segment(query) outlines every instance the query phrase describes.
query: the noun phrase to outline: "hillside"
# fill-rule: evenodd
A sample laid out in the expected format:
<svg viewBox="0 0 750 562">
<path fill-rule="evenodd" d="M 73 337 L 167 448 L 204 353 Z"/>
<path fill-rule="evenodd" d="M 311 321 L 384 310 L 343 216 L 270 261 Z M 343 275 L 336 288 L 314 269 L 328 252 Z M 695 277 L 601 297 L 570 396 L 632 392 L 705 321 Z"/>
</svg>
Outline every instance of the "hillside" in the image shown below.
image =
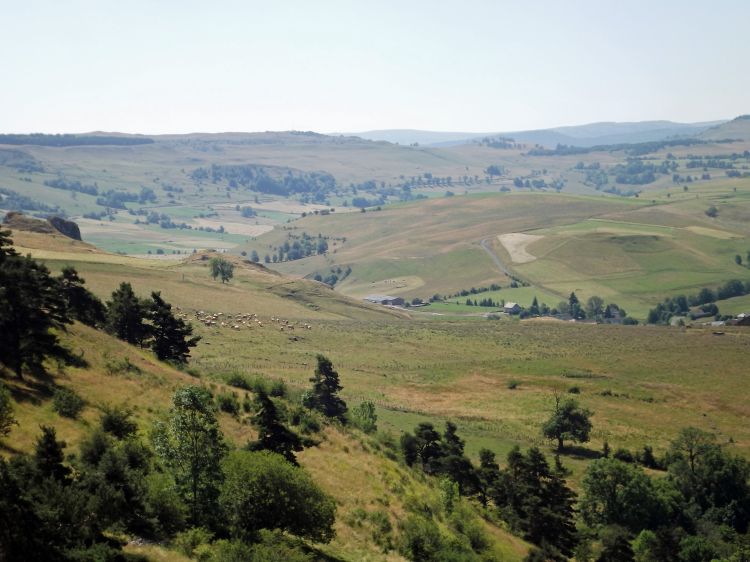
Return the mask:
<svg viewBox="0 0 750 562">
<path fill-rule="evenodd" d="M 747 280 L 747 269 L 734 263 L 734 255 L 745 255 L 750 247 L 748 223 L 750 184 L 741 180 L 706 186 L 694 186 L 689 191 L 653 192 L 659 200 L 581 197 L 540 193 L 461 196 L 387 207 L 380 211 L 332 216 L 310 216 L 295 222 L 293 227 L 268 233 L 244 248 L 272 255 L 279 246 L 306 233 L 330 237 L 336 252 L 272 265 L 279 270 L 292 275 L 326 278 L 332 271 L 351 271 L 336 283 L 336 290 L 360 298 L 370 294 L 390 294 L 427 299 L 435 294 L 452 295 L 460 291 L 497 284 L 504 289 L 483 296 L 529 305 L 535 295 L 552 307 L 574 291 L 585 300 L 594 294 L 616 303 L 640 319 L 666 294 L 689 293 L 736 278 Z M 531 285 L 522 289 L 510 289 L 510 274 Z M 716 219 L 706 216 L 704 211 L 713 203 L 723 210 Z M 431 306 L 430 311 L 447 312 L 440 306 Z"/>
<path fill-rule="evenodd" d="M 559 144 L 563 144 L 587 147 L 606 144 L 631 143 L 661 140 L 677 136 L 692 136 L 702 133 L 708 129 L 726 123 L 722 120 L 702 123 L 679 123 L 668 121 L 643 121 L 630 123 L 624 122 L 604 122 L 581 125 L 555 127 L 547 129 L 515 131 L 505 131 L 478 133 L 410 130 L 406 129 L 368 131 L 348 134 L 372 141 L 384 141 L 406 145 L 417 143 L 422 145 L 447 146 L 466 144 L 483 137 L 501 136 L 511 138 L 517 141 L 553 147 Z"/>
<path fill-rule="evenodd" d="M 699 137 L 710 140 L 735 139 L 750 141 L 750 115 L 742 115 L 728 122 L 714 126 L 702 132 Z"/>
<path fill-rule="evenodd" d="M 341 376 L 342 396 L 351 408 L 366 400 L 374 402 L 380 434 L 369 438 L 355 430 L 326 426 L 314 436 L 320 443 L 299 454 L 301 465 L 337 500 L 336 538 L 329 545 L 313 545 L 318 552 L 337 560 L 400 560 L 394 551 L 382 553 L 383 533 L 396 543 L 403 534 L 399 523 L 410 514 L 427 512 L 442 532 L 462 540 L 459 524 L 443 510 L 439 481 L 401 464 L 398 436 L 427 421 L 441 428 L 446 421 L 455 421 L 469 457 L 476 464 L 482 447 L 494 451 L 502 466 L 513 446 L 538 447 L 551 458 L 554 450 L 540 432 L 557 395 L 573 395 L 592 412 L 593 430 L 588 443 L 565 449 L 560 457 L 569 473 L 567 479 L 573 489 L 582 492 L 584 475 L 605 445 L 637 453 L 647 446 L 661 459 L 681 428 L 691 426 L 713 433 L 728 451 L 749 455 L 744 359 L 750 340 L 746 328 L 726 328 L 722 330 L 593 325 L 539 320 L 454 321 L 408 317 L 353 302 L 326 288 L 327 298 L 313 291 L 317 283 L 297 280 L 300 295 L 287 296 L 285 278 L 260 266 L 236 262 L 235 278 L 227 284 L 211 281 L 199 254 L 181 262 L 145 260 L 93 251 L 83 243 L 45 234 L 16 232 L 18 248 L 44 260 L 53 270 L 72 263 L 100 297 L 105 298 L 120 281 L 131 281 L 140 296 L 158 289 L 194 326 L 201 339 L 185 373 L 157 361 L 151 353 L 76 323 L 62 334 L 63 342 L 86 365 L 57 367 L 51 363 L 47 377 L 27 376 L 24 382 L 5 376 L 16 401 L 19 424 L 4 441 L 4 456 L 30 450 L 40 423 L 54 423 L 72 451 L 95 424 L 104 405 L 124 404 L 135 409 L 141 435 L 167 411 L 169 397 L 176 387 L 190 382 L 206 385 L 216 394 L 246 391 L 226 386 L 229 380 L 283 381 L 289 409 L 296 406 L 309 381 L 317 353 L 330 358 Z M 485 531 L 496 559 L 520 560 L 528 548 L 470 500 L 461 509 Z M 77 421 L 60 418 L 54 411 L 49 397 L 56 386 L 70 387 L 88 403 Z M 221 429 L 238 446 L 255 434 L 242 411 L 236 416 L 220 414 Z M 162 547 L 133 544 L 127 548 L 155 560 L 168 554 Z M 226 318 L 227 325 L 201 323 L 199 310 Z M 626 212 L 649 212 L 650 206 L 635 206 Z M 257 313 L 257 323 L 239 319 Z M 385 514 L 390 526 L 380 526 Z"/>
<path fill-rule="evenodd" d="M 16 414 L 19 424 L 0 445 L 3 456 L 32 451 L 41 425 L 54 425 L 59 437 L 68 444 L 67 453 L 75 452 L 80 442 L 89 435 L 106 407 L 123 406 L 134 410 L 141 437 L 146 438 L 153 423 L 166 417 L 172 392 L 181 386 L 210 384 L 213 393 L 237 391 L 212 379 L 205 380 L 176 370 L 155 360 L 152 355 L 77 323 L 63 335 L 63 344 L 86 361 L 86 367 L 66 367 L 45 378 L 28 377 L 22 382 L 4 379 L 17 403 Z M 423 502 L 439 502 L 438 493 L 433 483 L 420 479 L 386 455 L 387 450 L 376 440 L 357 432 L 328 427 L 318 436 L 320 444 L 299 455 L 301 464 L 325 490 L 335 498 L 338 505 L 336 537 L 330 545 L 315 545 L 328 560 L 404 560 L 395 552 L 383 553 L 376 540 L 375 528 L 366 517 L 371 513 L 385 514 L 394 527 L 409 509 L 405 505 L 411 497 Z M 483 524 L 494 544 L 495 554 L 505 560 L 519 560 L 527 548 L 523 542 L 494 526 Z M 71 389 L 85 400 L 86 406 L 76 419 L 62 417 L 53 410 L 52 391 L 60 387 Z M 221 414 L 221 429 L 232 444 L 239 447 L 257 435 L 247 421 L 250 417 Z M 157 545 L 142 545 L 135 541 L 125 549 L 159 561 L 166 551 Z M 396 540 L 389 532 L 377 540 Z"/>
</svg>

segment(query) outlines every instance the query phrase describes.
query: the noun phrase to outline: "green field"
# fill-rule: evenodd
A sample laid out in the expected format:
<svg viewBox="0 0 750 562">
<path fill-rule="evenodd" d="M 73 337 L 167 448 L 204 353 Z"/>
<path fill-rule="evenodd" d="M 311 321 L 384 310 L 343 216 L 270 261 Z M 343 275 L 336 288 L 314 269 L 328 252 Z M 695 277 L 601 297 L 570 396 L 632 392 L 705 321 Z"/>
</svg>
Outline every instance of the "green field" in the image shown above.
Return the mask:
<svg viewBox="0 0 750 562">
<path fill-rule="evenodd" d="M 76 323 L 62 339 L 75 352 L 84 354 L 90 365 L 55 374 L 54 383 L 74 387 L 88 402 L 80 421 L 61 420 L 44 398 L 19 404 L 20 427 L 5 442 L 3 455 L 31 448 L 39 423 L 55 423 L 61 437 L 74 445 L 88 432 L 104 404 L 116 402 L 135 408 L 143 432 L 166 411 L 169 395 L 178 385 L 199 380 L 218 391 L 231 373 L 284 381 L 294 398 L 307 388 L 316 354 L 323 353 L 334 362 L 343 386 L 342 396 L 351 407 L 366 399 L 375 402 L 380 430 L 395 439 L 422 421 L 455 422 L 474 463 L 481 448 L 491 448 L 501 459 L 514 445 L 539 447 L 551 456 L 553 445 L 541 436 L 541 425 L 550 413 L 555 394 L 570 394 L 594 412 L 591 442 L 564 452 L 561 460 L 571 471 L 568 481 L 578 491 L 587 464 L 599 454 L 605 441 L 612 447 L 636 451 L 649 444 L 661 456 L 681 427 L 692 426 L 712 432 L 731 450 L 750 457 L 749 407 L 745 398 L 750 330 L 726 327 L 719 338 L 711 329 L 601 325 L 535 320 L 451 319 L 468 312 L 446 310 L 444 317 L 430 314 L 441 305 L 403 312 L 361 303 L 315 282 L 288 278 L 238 259 L 235 278 L 227 285 L 211 280 L 201 254 L 179 261 L 148 260 L 100 252 L 85 244 L 57 236 L 14 231 L 18 248 L 43 260 L 55 272 L 65 265 L 74 265 L 92 290 L 105 299 L 121 281 L 130 281 L 140 296 L 157 289 L 191 321 L 202 339 L 191 355 L 191 377 L 155 360 L 151 354 Z M 321 443 L 299 455 L 301 463 L 338 502 L 337 535 L 331 545 L 317 545 L 323 553 L 345 560 L 397 560 L 394 554 L 383 555 L 355 514 L 384 507 L 394 522 L 403 516 L 408 497 L 439 502 L 437 483 L 388 458 L 377 440 L 331 427 L 323 431 Z M 529 547 L 500 527 L 484 522 L 501 559 L 520 560 Z M 225 314 L 256 313 L 260 322 L 233 329 L 231 325 L 208 327 L 195 320 L 196 310 Z M 255 431 L 245 421 L 222 414 L 222 428 L 232 442 L 241 446 Z M 478 294 L 523 301 L 541 294 L 533 286 Z M 107 375 L 111 360 L 126 357 L 141 369 L 138 374 Z M 17 393 L 38 391 L 37 382 L 25 383 L 7 379 Z M 156 556 L 156 549 L 146 545 L 137 551 Z"/>
</svg>

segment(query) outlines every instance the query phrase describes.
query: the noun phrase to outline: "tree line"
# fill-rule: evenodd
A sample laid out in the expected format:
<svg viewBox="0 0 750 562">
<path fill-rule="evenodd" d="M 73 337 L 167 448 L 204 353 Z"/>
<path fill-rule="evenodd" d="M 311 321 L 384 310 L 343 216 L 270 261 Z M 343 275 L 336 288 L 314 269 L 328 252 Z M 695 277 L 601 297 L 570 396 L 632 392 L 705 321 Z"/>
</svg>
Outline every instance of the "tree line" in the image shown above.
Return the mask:
<svg viewBox="0 0 750 562">
<path fill-rule="evenodd" d="M 135 295 L 130 283 L 123 283 L 113 292 L 110 300 L 105 304 L 85 287 L 85 282 L 73 267 L 65 266 L 59 276 L 53 276 L 45 265 L 27 256 L 21 256 L 13 249 L 9 231 L 0 231 L 0 331 L 4 336 L 0 341 L 0 361 L 13 370 L 20 379 L 25 368 L 37 372 L 43 369 L 44 360 L 49 357 L 65 361 L 76 361 L 69 351 L 60 345 L 59 339 L 53 330 L 63 330 L 75 320 L 96 328 L 104 329 L 119 338 L 132 344 L 151 348 L 159 359 L 185 364 L 189 356 L 189 350 L 200 338 L 192 336 L 192 327 L 176 316 L 159 292 L 153 292 L 150 299 L 141 299 Z"/>
<path fill-rule="evenodd" d="M 701 289 L 698 293 L 690 295 L 679 295 L 666 298 L 649 311 L 647 321 L 651 324 L 669 324 L 673 316 L 719 315 L 719 310 L 715 302 L 749 294 L 750 294 L 750 281 L 745 282 L 735 279 L 726 282 L 716 289 L 706 288 Z M 738 265 L 742 263 L 741 256 Z"/>
<path fill-rule="evenodd" d="M 130 146 L 146 144 L 153 144 L 155 140 L 145 137 L 137 137 L 93 135 L 53 134 L 31 133 L 33 134 L 0 134 L 0 144 L 13 145 L 30 145 L 55 147 L 78 146 L 100 146 L 104 145 L 125 146 Z"/>
<path fill-rule="evenodd" d="M 750 557 L 750 544 L 747 533 L 750 520 L 750 463 L 718 443 L 714 435 L 695 428 L 685 428 L 678 433 L 663 456 L 657 459 L 648 445 L 635 457 L 623 448 L 613 454 L 605 440 L 603 452 L 586 467 L 579 496 L 568 486 L 564 478 L 570 474 L 560 461 L 565 441 L 587 442 L 592 428 L 589 412 L 572 399 L 562 400 L 557 396 L 554 410 L 541 429 L 544 436 L 557 441 L 558 449 L 552 466 L 538 447 L 532 447 L 525 453 L 516 445 L 508 454 L 502 469 L 492 451 L 483 448 L 479 453 L 479 463 L 476 467 L 464 453 L 464 442 L 458 435 L 456 425 L 448 421 L 442 434 L 430 422 L 419 423 L 413 433 L 405 432 L 400 440 L 404 463 L 433 477 L 447 479 L 461 495 L 474 498 L 535 547 L 524 559 L 528 562 L 565 561 L 573 557 L 580 562 L 742 562 Z"/>
</svg>

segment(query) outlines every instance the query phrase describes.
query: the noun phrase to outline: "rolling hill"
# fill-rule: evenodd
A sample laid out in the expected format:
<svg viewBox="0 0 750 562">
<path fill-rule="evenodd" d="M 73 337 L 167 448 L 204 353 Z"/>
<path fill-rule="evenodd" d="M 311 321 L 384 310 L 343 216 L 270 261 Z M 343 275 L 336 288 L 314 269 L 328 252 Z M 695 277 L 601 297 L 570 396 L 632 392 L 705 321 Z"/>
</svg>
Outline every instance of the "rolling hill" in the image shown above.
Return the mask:
<svg viewBox="0 0 750 562">
<path fill-rule="evenodd" d="M 583 125 L 557 127 L 546 129 L 519 131 L 505 131 L 477 133 L 429 131 L 402 129 L 366 131 L 346 134 L 374 141 L 384 141 L 406 145 L 417 143 L 421 145 L 439 146 L 444 147 L 470 143 L 475 140 L 484 137 L 500 136 L 513 139 L 518 142 L 541 145 L 551 147 L 561 144 L 586 147 L 609 144 L 634 143 L 661 140 L 674 137 L 688 137 L 698 135 L 709 129 L 725 123 L 725 121 L 715 121 L 699 123 L 679 123 L 668 121 L 645 121 L 641 122 L 602 122 Z"/>
</svg>

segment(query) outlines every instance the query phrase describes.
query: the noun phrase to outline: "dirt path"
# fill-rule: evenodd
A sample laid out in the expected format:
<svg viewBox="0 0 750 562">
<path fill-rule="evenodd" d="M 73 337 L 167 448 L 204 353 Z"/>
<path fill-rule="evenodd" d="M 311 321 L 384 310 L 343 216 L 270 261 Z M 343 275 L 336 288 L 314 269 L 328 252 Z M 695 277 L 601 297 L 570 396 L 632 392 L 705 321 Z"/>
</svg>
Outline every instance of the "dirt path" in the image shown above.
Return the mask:
<svg viewBox="0 0 750 562">
<path fill-rule="evenodd" d="M 484 239 L 480 241 L 480 245 L 490 257 L 496 265 L 506 276 L 510 277 L 514 277 L 516 275 L 508 268 L 507 268 L 491 248 L 488 241 L 490 239 Z"/>
</svg>

